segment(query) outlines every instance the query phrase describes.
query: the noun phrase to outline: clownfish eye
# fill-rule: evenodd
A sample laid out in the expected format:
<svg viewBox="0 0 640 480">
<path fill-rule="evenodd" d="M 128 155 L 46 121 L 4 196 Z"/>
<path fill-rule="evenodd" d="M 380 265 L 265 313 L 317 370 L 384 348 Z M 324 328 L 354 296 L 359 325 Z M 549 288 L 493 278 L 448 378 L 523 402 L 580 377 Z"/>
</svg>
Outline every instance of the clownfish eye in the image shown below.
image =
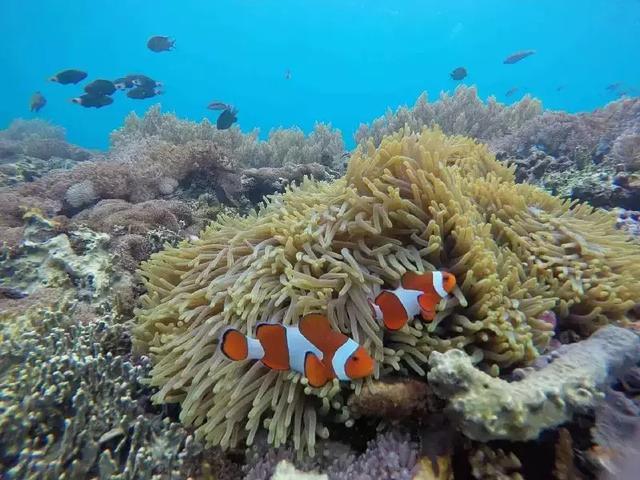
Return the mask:
<svg viewBox="0 0 640 480">
<path fill-rule="evenodd" d="M 353 356 L 355 357 L 352 357 L 354 361 L 358 361 L 359 359 L 359 357 L 357 356 Z"/>
</svg>

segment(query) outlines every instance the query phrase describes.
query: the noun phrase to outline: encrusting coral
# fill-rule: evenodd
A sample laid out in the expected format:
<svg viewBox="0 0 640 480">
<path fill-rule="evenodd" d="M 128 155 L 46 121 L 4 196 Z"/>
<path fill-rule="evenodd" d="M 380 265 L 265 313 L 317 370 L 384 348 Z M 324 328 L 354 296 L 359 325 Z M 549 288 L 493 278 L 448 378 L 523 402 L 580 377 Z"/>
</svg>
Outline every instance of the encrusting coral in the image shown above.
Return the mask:
<svg viewBox="0 0 640 480">
<path fill-rule="evenodd" d="M 562 347 L 554 352 L 554 359 L 547 366 L 526 375 L 523 380 L 511 382 L 493 378 L 473 367 L 470 357 L 460 350 L 451 350 L 445 353 L 433 352 L 429 360 L 431 368 L 428 374 L 429 384 L 438 395 L 449 400 L 451 410 L 459 421 L 461 431 L 470 438 L 482 441 L 501 439 L 521 441 L 535 439 L 543 430 L 557 426 L 572 419 L 574 414 L 587 412 L 595 407 L 604 396 L 603 390 L 621 372 L 640 361 L 640 337 L 630 330 L 612 326 L 608 326 L 597 331 L 589 339 Z"/>
<path fill-rule="evenodd" d="M 224 216 L 203 232 L 199 240 L 157 253 L 142 268 L 147 288 L 134 332 L 136 348 L 150 353 L 154 362 L 150 383 L 159 387 L 155 402 L 181 402 L 181 421 L 197 428 L 197 435 L 212 444 L 230 447 L 244 440 L 250 443 L 261 428 L 267 428 L 270 443 L 278 446 L 290 439 L 298 450 L 314 452 L 316 436 L 328 437 L 326 422 L 354 423 L 345 400 L 352 389 L 358 393 L 362 383 L 331 383 L 320 389 L 311 389 L 299 374 L 266 370 L 260 363 L 228 362 L 217 349 L 218 335 L 229 325 L 251 335 L 256 324 L 265 320 L 294 325 L 305 312 L 326 311 L 333 326 L 362 344 L 377 361 L 376 376 L 413 371 L 423 376 L 430 352 L 464 348 L 490 374 L 532 361 L 547 343 L 554 328 L 544 318 L 552 308 L 561 320 L 572 320 L 593 329 L 612 321 L 624 321 L 628 312 L 640 298 L 640 253 L 616 227 L 613 215 L 557 199 L 535 187 L 515 184 L 513 170 L 498 163 L 485 147 L 463 137 L 447 137 L 439 131 L 426 130 L 419 134 L 400 133 L 385 139 L 379 148 L 360 148 L 352 157 L 345 177 L 329 184 L 308 181 L 268 200 L 258 212 L 244 217 Z M 395 286 L 404 272 L 442 269 L 455 273 L 460 287 L 429 325 L 417 320 L 400 331 L 388 334 L 374 320 L 367 301 L 384 285 Z"/>
</svg>

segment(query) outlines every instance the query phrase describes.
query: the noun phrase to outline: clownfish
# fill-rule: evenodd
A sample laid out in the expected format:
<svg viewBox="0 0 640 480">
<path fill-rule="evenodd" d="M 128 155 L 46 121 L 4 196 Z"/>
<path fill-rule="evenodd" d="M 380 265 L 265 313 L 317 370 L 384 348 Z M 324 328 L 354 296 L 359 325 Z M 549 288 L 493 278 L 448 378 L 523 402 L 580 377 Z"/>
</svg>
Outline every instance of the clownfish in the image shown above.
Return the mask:
<svg viewBox="0 0 640 480">
<path fill-rule="evenodd" d="M 280 324 L 262 323 L 257 325 L 254 338 L 249 337 L 236 329 L 228 328 L 220 335 L 220 349 L 225 356 L 233 361 L 260 360 L 266 367 L 276 370 L 293 370 L 304 375 L 312 387 L 321 387 L 334 378 L 341 380 L 353 380 L 370 376 L 374 370 L 374 361 L 364 348 L 350 338 L 340 332 L 332 331 L 328 318 L 320 314 L 309 314 L 302 318 L 297 326 L 285 326 Z"/>
<path fill-rule="evenodd" d="M 386 328 L 390 330 L 399 330 L 411 319 L 420 313 L 424 321 L 430 321 L 434 319 L 436 312 L 436 308 L 442 298 L 446 298 L 456 285 L 456 280 L 453 274 L 446 272 L 435 271 L 423 273 L 409 272 L 404 274 L 401 280 L 401 286 L 393 290 L 384 290 L 370 303 L 374 317 L 378 320 L 382 320 Z"/>
</svg>

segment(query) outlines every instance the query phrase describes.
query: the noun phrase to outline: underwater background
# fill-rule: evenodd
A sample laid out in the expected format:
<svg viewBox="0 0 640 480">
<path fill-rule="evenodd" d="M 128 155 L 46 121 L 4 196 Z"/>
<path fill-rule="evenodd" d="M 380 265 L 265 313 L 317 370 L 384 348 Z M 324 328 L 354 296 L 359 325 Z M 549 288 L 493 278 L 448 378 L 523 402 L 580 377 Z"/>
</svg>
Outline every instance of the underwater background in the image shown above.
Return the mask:
<svg viewBox="0 0 640 480">
<path fill-rule="evenodd" d="M 0 1 L 0 404 L 0 480 L 92 480 L 637 480 L 640 464 L 640 3 L 636 0 L 584 1 L 272 1 L 90 2 L 81 0 L 24 2 Z"/>
<path fill-rule="evenodd" d="M 333 0 L 324 1 L 266 0 L 155 2 L 136 2 L 112 6 L 80 0 L 24 2 L 7 0 L 0 4 L 0 29 L 3 33 L 0 60 L 4 72 L 0 80 L 0 125 L 6 125 L 17 116 L 29 117 L 28 100 L 33 91 L 40 90 L 50 103 L 39 115 L 66 127 L 70 140 L 86 147 L 106 148 L 109 134 L 129 111 L 143 112 L 159 100 L 165 109 L 196 121 L 207 115 L 206 104 L 218 98 L 240 109 L 239 124 L 245 132 L 259 127 L 263 136 L 276 127 L 298 126 L 308 133 L 316 121 L 328 122 L 341 130 L 350 147 L 356 126 L 399 104 L 412 103 L 423 90 L 435 98 L 442 90 L 453 90 L 457 82 L 449 78 L 449 72 L 462 65 L 470 72 L 464 83 L 477 85 L 481 97 L 493 96 L 510 103 L 528 92 L 543 100 L 545 107 L 573 112 L 593 109 L 617 96 L 605 87 L 616 82 L 637 90 L 640 64 L 636 59 L 640 26 L 640 3 L 634 0 L 543 1 L 465 0 L 444 3 L 435 1 Z M 68 67 L 87 71 L 90 79 L 101 78 L 114 79 L 130 73 L 143 73 L 163 83 L 165 92 L 161 97 L 135 102 L 120 95 L 110 107 L 88 111 L 68 102 L 82 89 L 47 82 L 48 77 Z M 151 35 L 168 35 L 177 40 L 174 52 L 157 54 L 144 47 Z M 503 59 L 514 51 L 534 49 L 537 55 L 514 65 L 502 65 Z M 510 99 L 504 94 L 514 87 L 519 89 Z M 285 80 L 285 71 L 291 70 L 290 81 Z"/>
</svg>

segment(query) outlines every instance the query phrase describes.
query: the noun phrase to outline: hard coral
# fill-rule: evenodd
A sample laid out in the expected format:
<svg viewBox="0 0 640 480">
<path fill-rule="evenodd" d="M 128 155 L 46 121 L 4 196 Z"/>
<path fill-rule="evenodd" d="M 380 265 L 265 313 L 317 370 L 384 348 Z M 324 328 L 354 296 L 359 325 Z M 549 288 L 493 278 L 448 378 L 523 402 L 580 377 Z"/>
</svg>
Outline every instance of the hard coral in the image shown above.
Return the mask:
<svg viewBox="0 0 640 480">
<path fill-rule="evenodd" d="M 426 92 L 421 94 L 412 108 L 400 107 L 395 112 L 388 110 L 385 116 L 376 119 L 369 125 L 361 124 L 355 135 L 356 143 L 365 146 L 370 139 L 378 146 L 384 137 L 406 127 L 414 131 L 419 131 L 425 127 L 439 126 L 446 134 L 464 135 L 485 141 L 504 136 L 514 131 L 522 125 L 541 114 L 542 108 L 539 101 L 528 96 L 510 106 L 499 103 L 494 97 L 490 97 L 485 104 L 478 95 L 476 87 L 468 87 L 461 84 L 452 95 L 443 92 L 437 101 L 430 103 Z"/>
<path fill-rule="evenodd" d="M 194 141 L 213 142 L 242 167 L 276 167 L 312 163 L 319 163 L 332 168 L 339 164 L 344 151 L 344 145 L 340 131 L 332 129 L 330 125 L 316 124 L 312 133 L 307 136 L 298 128 L 272 130 L 266 142 L 259 140 L 257 130 L 245 135 L 236 125 L 226 130 L 219 130 L 206 119 L 198 123 L 178 119 L 175 115 L 161 112 L 160 106 L 156 105 L 150 108 L 142 118 L 133 113 L 128 116 L 123 127 L 111 134 L 111 143 L 116 148 L 151 137 L 155 137 L 173 145 L 180 145 Z"/>
<path fill-rule="evenodd" d="M 60 301 L 59 310 L 43 310 L 31 315 L 31 324 L 20 333 L 0 343 L 0 359 L 13 359 L 10 365 L 3 365 L 0 384 L 0 477 L 5 478 L 29 478 L 58 479 L 95 478 L 119 480 L 132 480 L 138 478 L 182 478 L 201 473 L 207 462 L 225 464 L 219 452 L 207 450 L 180 426 L 147 409 L 149 392 L 137 380 L 148 371 L 148 359 L 134 362 L 125 355 L 109 351 L 107 346 L 112 342 L 122 349 L 124 328 L 110 323 L 109 319 L 87 318 L 86 322 L 79 322 L 73 312 L 80 306 Z M 233 474 L 225 478 L 239 478 Z"/>
<path fill-rule="evenodd" d="M 432 353 L 429 360 L 431 369 L 428 375 L 429 383 L 438 395 L 449 400 L 452 413 L 459 420 L 462 431 L 470 438 L 482 441 L 501 439 L 522 441 L 535 439 L 544 430 L 561 424 L 571 419 L 575 413 L 584 413 L 595 407 L 603 397 L 603 389 L 622 371 L 640 360 L 640 338 L 630 330 L 609 326 L 598 331 L 587 340 L 563 347 L 555 353 L 557 358 L 544 368 L 533 372 L 520 381 L 510 382 L 493 378 L 473 367 L 469 356 L 458 350 L 451 350 L 443 354 L 436 352 Z"/>
<path fill-rule="evenodd" d="M 430 352 L 464 348 L 491 373 L 532 361 L 554 332 L 544 317 L 553 308 L 561 319 L 572 318 L 594 328 L 612 321 L 624 321 L 627 313 L 640 299 L 640 252 L 615 227 L 615 217 L 555 198 L 534 187 L 515 184 L 513 170 L 498 163 L 485 147 L 463 137 L 447 137 L 439 131 L 426 130 L 419 134 L 400 133 L 385 139 L 377 150 L 372 144 L 354 153 L 345 177 L 332 183 L 309 182 L 270 198 L 259 211 L 246 217 L 224 216 L 203 232 L 200 240 L 156 253 L 142 268 L 148 293 L 143 297 L 135 334 L 136 346 L 154 357 L 151 384 L 160 388 L 155 401 L 182 403 L 181 421 L 197 426 L 197 434 L 213 444 L 229 447 L 245 439 L 250 443 L 263 425 L 276 446 L 292 439 L 296 448 L 314 450 L 316 436 L 330 433 L 320 419 L 353 424 L 345 395 L 360 385 L 334 383 L 312 390 L 297 373 L 269 371 L 259 363 L 228 362 L 217 349 L 217 336 L 229 325 L 251 335 L 257 323 L 268 320 L 294 325 L 305 312 L 326 311 L 333 327 L 363 344 L 377 361 L 376 376 L 396 370 L 424 374 Z M 428 326 L 417 320 L 398 332 L 386 334 L 372 316 L 367 300 L 385 286 L 396 286 L 406 270 L 423 271 L 443 268 L 455 273 L 460 288 Z"/>
<path fill-rule="evenodd" d="M 346 445 L 336 442 L 322 442 L 318 445 L 319 453 L 315 458 L 298 459 L 292 449 L 283 448 L 277 449 L 269 448 L 260 441 L 249 449 L 245 470 L 245 480 L 261 480 L 272 477 L 278 466 L 285 462 L 294 466 L 302 472 L 318 472 L 330 480 L 378 480 L 382 479 L 403 480 L 416 480 L 429 477 L 414 476 L 419 470 L 418 463 L 419 449 L 417 443 L 413 441 L 409 433 L 397 430 L 390 430 L 379 434 L 367 442 L 365 451 L 359 454 L 353 451 Z"/>
</svg>

